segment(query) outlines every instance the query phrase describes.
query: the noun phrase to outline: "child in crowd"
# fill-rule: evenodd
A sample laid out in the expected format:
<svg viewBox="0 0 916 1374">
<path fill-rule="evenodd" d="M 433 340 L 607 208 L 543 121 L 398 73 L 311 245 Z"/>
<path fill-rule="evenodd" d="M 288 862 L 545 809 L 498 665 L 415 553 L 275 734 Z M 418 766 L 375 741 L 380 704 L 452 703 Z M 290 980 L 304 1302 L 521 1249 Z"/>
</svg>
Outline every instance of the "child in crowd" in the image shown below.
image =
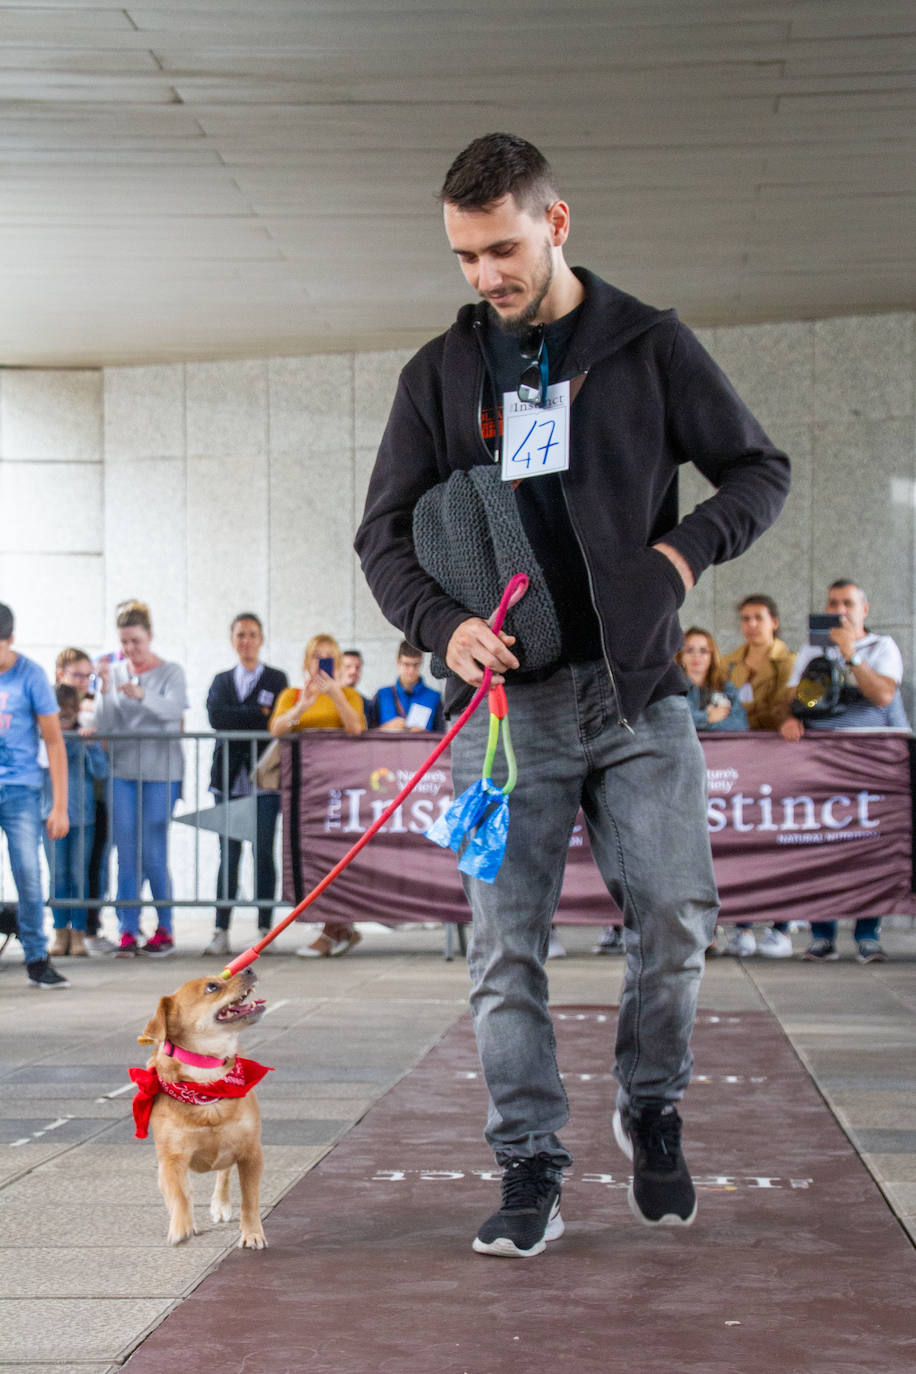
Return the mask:
<svg viewBox="0 0 916 1374">
<path fill-rule="evenodd" d="M 95 799 L 93 780 L 107 778 L 109 769 L 107 755 L 101 745 L 67 734 L 64 741 L 67 755 L 69 833 L 61 839 L 47 842 L 47 852 L 52 878 L 54 899 L 87 899 L 89 888 L 89 865 L 92 852 L 95 824 Z M 50 957 L 70 956 L 85 957 L 89 954 L 85 941 L 87 925 L 86 907 L 61 907 L 52 909 L 55 934 Z M 61 729 L 68 733 L 77 729 L 80 706 L 80 693 L 73 685 L 57 683 L 56 692 Z"/>
</svg>

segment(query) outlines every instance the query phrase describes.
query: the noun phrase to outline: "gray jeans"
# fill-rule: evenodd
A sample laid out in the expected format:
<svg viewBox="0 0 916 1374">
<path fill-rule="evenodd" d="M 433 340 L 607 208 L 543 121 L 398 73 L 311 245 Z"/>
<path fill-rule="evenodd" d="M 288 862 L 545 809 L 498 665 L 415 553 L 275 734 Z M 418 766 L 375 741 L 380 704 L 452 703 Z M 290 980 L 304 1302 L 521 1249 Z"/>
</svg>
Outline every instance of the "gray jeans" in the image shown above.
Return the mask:
<svg viewBox="0 0 916 1374">
<path fill-rule="evenodd" d="M 713 938 L 718 906 L 706 820 L 706 779 L 704 758 L 685 697 L 669 697 L 651 705 L 632 723 L 633 735 L 618 725 L 607 671 L 599 663 L 566 666 L 543 683 L 507 686 L 511 732 L 520 775 L 511 799 L 507 853 L 495 884 L 464 878 L 473 914 L 473 933 L 468 956 L 475 1035 L 490 1097 L 486 1136 L 499 1162 L 545 1152 L 565 1167 L 573 1161 L 556 1134 L 568 1120 L 568 1102 L 557 1067 L 544 961 L 565 867 L 568 843 L 580 804 L 586 817 L 593 854 L 609 891 L 624 913 L 625 981 L 618 1018 L 615 1071 L 619 1103 L 680 1099 L 688 1084 L 693 1060 L 689 1045 L 706 948 Z M 487 711 L 483 704 L 454 741 L 450 755 L 456 796 L 479 776 L 485 750 Z"/>
</svg>

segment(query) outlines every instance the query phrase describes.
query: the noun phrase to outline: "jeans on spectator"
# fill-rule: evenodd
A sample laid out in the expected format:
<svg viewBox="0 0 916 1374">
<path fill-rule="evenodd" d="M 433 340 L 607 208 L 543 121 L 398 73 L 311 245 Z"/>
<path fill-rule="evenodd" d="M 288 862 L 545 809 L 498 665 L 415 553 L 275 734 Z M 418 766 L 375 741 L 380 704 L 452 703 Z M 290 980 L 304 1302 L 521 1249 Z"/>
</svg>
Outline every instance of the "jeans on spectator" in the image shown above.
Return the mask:
<svg viewBox="0 0 916 1374">
<path fill-rule="evenodd" d="M 89 862 L 91 857 L 94 837 L 94 820 L 81 826 L 72 824 L 67 836 L 49 843 L 46 848 L 52 877 L 52 891 L 55 899 L 75 899 L 88 900 Z M 81 932 L 87 931 L 87 908 L 67 907 L 52 909 L 54 929 L 70 927 Z"/>
<path fill-rule="evenodd" d="M 139 781 L 115 778 L 112 783 L 112 839 L 118 853 L 118 874 L 117 897 L 119 902 L 139 899 L 143 881 L 148 880 L 153 898 L 160 901 L 171 900 L 172 889 L 167 860 L 168 829 L 171 812 L 181 792 L 181 781 Z M 136 938 L 140 930 L 140 906 L 122 906 L 118 905 L 119 930 Z M 172 930 L 172 906 L 157 907 L 157 925 L 170 934 Z"/>
<path fill-rule="evenodd" d="M 610 892 L 624 913 L 625 980 L 617 1026 L 615 1075 L 618 1081 L 618 1104 L 679 1100 L 688 1085 L 693 1060 L 689 1045 L 706 949 L 714 935 L 718 905 L 707 826 L 705 761 L 685 697 L 671 696 L 650 705 L 631 723 L 632 733 L 618 724 L 609 677 L 602 663 L 570 664 L 542 683 L 507 685 L 511 734 L 518 761 L 518 785 L 511 795 L 507 850 L 495 884 L 465 877 L 465 888 L 473 909 L 473 933 L 468 956 L 475 1033 L 490 1097 L 486 1136 L 500 1163 L 545 1152 L 563 1167 L 572 1161 L 556 1135 L 568 1119 L 568 1102 L 557 1067 L 544 961 L 577 810 L 583 807 L 595 859 Z M 456 738 L 451 753 L 456 796 L 479 776 L 488 726 L 487 713 L 480 709 Z"/>
<path fill-rule="evenodd" d="M 46 958 L 47 942 L 43 930 L 44 906 L 40 860 L 39 856 L 43 826 L 41 816 L 41 786 L 0 783 L 0 828 L 6 833 L 10 864 L 18 898 L 18 924 L 25 962 L 32 963 Z"/>
<path fill-rule="evenodd" d="M 276 825 L 281 799 L 279 791 L 259 792 L 256 799 L 256 841 L 254 845 L 255 881 L 255 900 L 274 901 L 276 893 L 276 870 L 274 856 Z M 235 900 L 238 890 L 238 878 L 242 841 L 226 837 L 221 834 L 219 838 L 220 858 L 216 892 L 218 901 Z M 232 910 L 229 906 L 217 908 L 216 929 L 229 931 Z M 258 907 L 258 927 L 263 930 L 271 929 L 272 911 L 266 907 Z M 223 801 L 223 792 L 213 792 L 217 805 Z"/>
<path fill-rule="evenodd" d="M 866 939 L 878 939 L 880 926 L 880 917 L 858 918 L 854 923 L 853 934 L 856 942 Z M 810 924 L 812 939 L 824 938 L 835 944 L 837 933 L 837 923 L 834 919 L 824 921 L 813 921 Z"/>
</svg>

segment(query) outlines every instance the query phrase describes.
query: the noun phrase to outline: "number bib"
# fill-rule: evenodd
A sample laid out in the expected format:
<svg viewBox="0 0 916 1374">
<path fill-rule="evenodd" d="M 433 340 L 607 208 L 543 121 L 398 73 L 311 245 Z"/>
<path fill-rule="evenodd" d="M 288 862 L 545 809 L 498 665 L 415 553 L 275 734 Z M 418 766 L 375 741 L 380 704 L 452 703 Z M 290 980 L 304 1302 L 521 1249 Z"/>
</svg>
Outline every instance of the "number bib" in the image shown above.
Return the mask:
<svg viewBox="0 0 916 1374">
<path fill-rule="evenodd" d="M 540 406 L 520 401 L 516 392 L 503 393 L 502 480 L 511 481 L 569 469 L 570 382 L 566 381 L 548 387 L 546 404 Z"/>
</svg>

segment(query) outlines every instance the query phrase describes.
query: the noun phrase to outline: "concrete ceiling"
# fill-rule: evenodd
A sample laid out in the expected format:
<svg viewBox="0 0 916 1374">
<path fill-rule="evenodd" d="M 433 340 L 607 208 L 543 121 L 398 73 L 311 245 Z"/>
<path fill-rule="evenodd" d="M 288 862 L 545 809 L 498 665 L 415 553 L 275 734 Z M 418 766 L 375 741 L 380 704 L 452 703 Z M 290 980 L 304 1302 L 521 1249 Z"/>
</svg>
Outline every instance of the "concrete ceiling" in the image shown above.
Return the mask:
<svg viewBox="0 0 916 1374">
<path fill-rule="evenodd" d="M 412 346 L 444 327 L 468 292 L 447 249 L 434 196 L 450 160 L 471 138 L 497 128 L 519 132 L 548 153 L 574 213 L 568 256 L 657 305 L 674 305 L 695 326 L 913 308 L 916 225 L 913 171 L 916 142 L 916 9 L 911 0 L 537 0 L 195 0 L 0 0 L 0 365 L 79 366 Z"/>
</svg>

